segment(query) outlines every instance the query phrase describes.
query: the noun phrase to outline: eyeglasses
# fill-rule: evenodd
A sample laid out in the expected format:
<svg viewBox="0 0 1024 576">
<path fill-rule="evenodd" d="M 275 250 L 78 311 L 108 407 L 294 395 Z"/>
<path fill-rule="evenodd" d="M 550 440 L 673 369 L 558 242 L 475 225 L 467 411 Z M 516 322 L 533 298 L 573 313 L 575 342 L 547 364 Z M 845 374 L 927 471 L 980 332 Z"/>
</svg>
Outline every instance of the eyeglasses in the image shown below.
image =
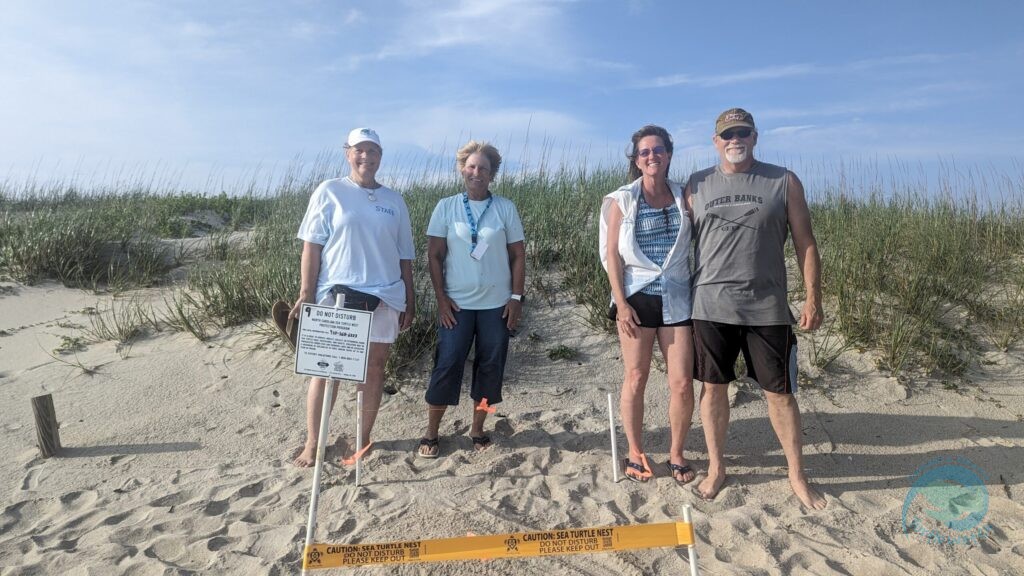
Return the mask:
<svg viewBox="0 0 1024 576">
<path fill-rule="evenodd" d="M 662 210 L 665 221 L 665 229 L 666 233 L 670 232 L 671 226 L 671 222 L 668 209 L 666 206 Z"/>
<path fill-rule="evenodd" d="M 667 151 L 666 146 L 660 145 L 653 148 L 646 148 L 638 150 L 638 156 L 642 158 L 646 158 L 652 154 L 659 155 L 665 154 Z"/>
<path fill-rule="evenodd" d="M 741 139 L 749 137 L 753 131 L 749 128 L 739 128 L 737 129 L 729 129 L 722 132 L 719 137 L 724 140 L 731 140 L 735 137 L 741 138 Z"/>
</svg>

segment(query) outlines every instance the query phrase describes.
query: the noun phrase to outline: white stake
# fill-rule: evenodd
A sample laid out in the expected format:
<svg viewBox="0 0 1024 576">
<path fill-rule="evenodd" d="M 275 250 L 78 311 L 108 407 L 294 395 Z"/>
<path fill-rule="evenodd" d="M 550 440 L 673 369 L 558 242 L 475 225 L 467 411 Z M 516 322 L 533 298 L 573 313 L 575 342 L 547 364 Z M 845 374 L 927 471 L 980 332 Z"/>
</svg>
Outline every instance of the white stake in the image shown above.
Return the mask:
<svg viewBox="0 0 1024 576">
<path fill-rule="evenodd" d="M 613 479 L 616 484 L 619 481 L 618 472 L 618 458 L 613 409 L 612 393 L 608 393 L 607 395 L 609 422 L 609 428 L 612 458 Z"/>
<path fill-rule="evenodd" d="M 338 387 L 338 380 L 323 379 L 323 398 L 321 410 L 320 426 L 317 444 L 317 448 L 306 533 L 305 542 L 303 552 L 313 543 L 316 527 L 316 516 L 320 491 L 320 483 L 328 434 L 329 415 L 331 410 L 334 390 Z M 343 300 L 335 299 L 335 309 L 340 308 Z M 303 576 L 307 572 L 304 567 L 302 571 Z"/>
<path fill-rule="evenodd" d="M 693 527 L 692 521 L 691 508 L 690 504 L 683 507 L 683 520 L 690 525 L 694 535 L 694 542 L 687 546 L 688 550 L 690 571 L 690 576 L 699 576 L 696 553 L 696 531 Z"/>
<path fill-rule="evenodd" d="M 333 395 L 333 390 L 337 385 L 337 381 L 324 379 L 323 390 L 323 400 L 313 480 L 305 541 L 304 551 L 313 543 L 316 527 L 316 516 L 320 491 L 320 484 L 328 433 L 329 416 L 331 407 L 331 399 Z M 303 574 L 307 573 L 303 570 Z"/>
<path fill-rule="evenodd" d="M 363 401 L 363 391 L 357 391 L 357 411 L 356 434 L 356 455 L 357 455 L 355 464 L 356 468 L 355 486 L 359 486 L 361 477 L 361 452 L 363 447 L 362 442 L 362 423 Z"/>
</svg>

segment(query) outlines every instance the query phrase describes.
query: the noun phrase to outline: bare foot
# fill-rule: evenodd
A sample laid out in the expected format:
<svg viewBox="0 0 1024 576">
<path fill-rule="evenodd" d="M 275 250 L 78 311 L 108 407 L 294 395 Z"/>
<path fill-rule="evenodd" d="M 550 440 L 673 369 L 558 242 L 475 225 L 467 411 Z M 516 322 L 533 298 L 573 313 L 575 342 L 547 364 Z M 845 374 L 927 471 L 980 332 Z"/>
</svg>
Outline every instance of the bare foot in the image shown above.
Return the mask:
<svg viewBox="0 0 1024 576">
<path fill-rule="evenodd" d="M 818 491 L 811 487 L 803 473 L 796 476 L 790 476 L 789 480 L 794 493 L 804 506 L 810 509 L 817 510 L 822 510 L 826 508 L 827 504 L 827 500 Z"/>
<path fill-rule="evenodd" d="M 297 455 L 292 462 L 294 466 L 302 468 L 314 467 L 316 459 L 316 444 L 311 445 L 306 444 L 301 448 L 300 448 Z"/>
<path fill-rule="evenodd" d="M 713 473 L 710 469 L 706 478 L 697 485 L 693 492 L 697 496 L 706 501 L 713 501 L 717 496 L 722 488 L 727 477 L 724 471 Z"/>
</svg>

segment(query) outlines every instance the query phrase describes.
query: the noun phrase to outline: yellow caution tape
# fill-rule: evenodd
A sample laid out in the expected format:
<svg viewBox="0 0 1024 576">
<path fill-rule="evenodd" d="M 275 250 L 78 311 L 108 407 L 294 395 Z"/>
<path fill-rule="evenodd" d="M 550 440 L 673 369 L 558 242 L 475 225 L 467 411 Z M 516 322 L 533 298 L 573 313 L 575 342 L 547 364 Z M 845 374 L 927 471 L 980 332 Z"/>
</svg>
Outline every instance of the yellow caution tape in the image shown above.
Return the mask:
<svg viewBox="0 0 1024 576">
<path fill-rule="evenodd" d="M 347 545 L 313 544 L 304 550 L 303 570 L 383 564 L 461 560 L 479 560 L 573 554 L 691 545 L 695 542 L 692 524 L 680 522 L 654 524 L 554 530 L 550 531 L 384 543 Z"/>
</svg>

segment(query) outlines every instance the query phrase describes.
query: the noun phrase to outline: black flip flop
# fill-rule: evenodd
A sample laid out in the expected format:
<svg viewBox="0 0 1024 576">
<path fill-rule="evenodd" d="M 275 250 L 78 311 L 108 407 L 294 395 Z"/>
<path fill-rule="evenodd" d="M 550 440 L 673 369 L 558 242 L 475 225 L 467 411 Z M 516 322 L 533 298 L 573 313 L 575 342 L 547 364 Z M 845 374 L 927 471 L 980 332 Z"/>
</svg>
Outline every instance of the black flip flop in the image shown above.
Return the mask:
<svg viewBox="0 0 1024 576">
<path fill-rule="evenodd" d="M 627 480 L 639 483 L 646 483 L 653 477 L 653 473 L 645 466 L 646 462 L 646 458 L 642 457 L 644 463 L 637 463 L 632 461 L 628 458 L 623 459 L 623 472 Z M 632 475 L 627 472 L 628 470 L 632 470 L 638 473 L 640 475 Z"/>
<path fill-rule="evenodd" d="M 420 441 L 416 452 L 418 457 L 433 459 L 437 458 L 439 455 L 439 438 L 428 439 L 424 437 Z M 438 448 L 438 451 L 432 454 L 430 453 L 425 453 L 420 449 L 424 446 L 431 448 Z"/>
<path fill-rule="evenodd" d="M 694 481 L 697 477 L 695 472 L 689 464 L 680 465 L 669 462 L 667 464 L 669 468 L 670 476 L 675 480 L 678 485 L 682 486 Z M 694 477 L 687 481 L 678 479 L 676 474 L 684 476 L 689 472 L 694 472 Z"/>
<path fill-rule="evenodd" d="M 490 438 L 485 435 L 483 436 L 475 437 L 471 437 L 475 450 L 481 451 L 486 449 L 490 447 L 492 443 Z"/>
</svg>

